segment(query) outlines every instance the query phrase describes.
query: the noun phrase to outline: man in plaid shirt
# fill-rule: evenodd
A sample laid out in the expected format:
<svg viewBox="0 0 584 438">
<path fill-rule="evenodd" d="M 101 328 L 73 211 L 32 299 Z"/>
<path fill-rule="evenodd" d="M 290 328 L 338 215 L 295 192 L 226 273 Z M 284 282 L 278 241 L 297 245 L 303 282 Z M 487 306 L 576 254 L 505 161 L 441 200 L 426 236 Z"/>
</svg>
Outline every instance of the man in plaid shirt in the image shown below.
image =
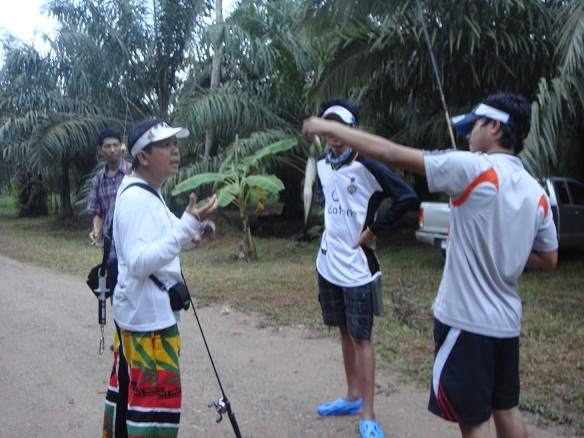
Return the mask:
<svg viewBox="0 0 584 438">
<path fill-rule="evenodd" d="M 92 178 L 92 184 L 87 207 L 87 213 L 93 216 L 93 230 L 88 234 L 92 244 L 102 246 L 104 236 L 108 235 L 111 237 L 110 231 L 113 213 L 113 208 L 118 188 L 124 176 L 131 173 L 132 165 L 122 158 L 122 145 L 121 134 L 115 129 L 107 128 L 99 133 L 97 151 L 106 160 L 106 165 Z M 112 258 L 116 256 L 115 247 L 113 241 L 108 258 Z"/>
</svg>

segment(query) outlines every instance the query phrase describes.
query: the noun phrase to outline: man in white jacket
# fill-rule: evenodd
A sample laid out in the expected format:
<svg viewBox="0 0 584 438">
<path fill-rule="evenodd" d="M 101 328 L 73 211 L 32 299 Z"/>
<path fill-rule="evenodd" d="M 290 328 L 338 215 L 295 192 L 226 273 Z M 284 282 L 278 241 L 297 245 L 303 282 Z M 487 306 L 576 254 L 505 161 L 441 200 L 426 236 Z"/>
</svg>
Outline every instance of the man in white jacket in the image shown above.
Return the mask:
<svg viewBox="0 0 584 438">
<path fill-rule="evenodd" d="M 113 236 L 117 244 L 118 266 L 118 280 L 113 297 L 113 315 L 121 342 L 115 360 L 106 400 L 103 437 L 124 436 L 177 437 L 181 405 L 181 386 L 179 366 L 180 337 L 177 322 L 181 317 L 181 311 L 173 311 L 167 290 L 182 280 L 179 253 L 183 247 L 200 238 L 199 230 L 204 220 L 218 209 L 215 195 L 201 208 L 195 208 L 196 198 L 193 193 L 184 214 L 179 219 L 167 208 L 159 191 L 164 180 L 178 172 L 180 160 L 178 140 L 189 136 L 189 131 L 184 128 L 173 128 L 162 120 L 154 119 L 141 122 L 130 131 L 128 144 L 134 160 L 132 174 L 124 178 L 117 197 L 113 225 Z M 212 230 L 204 236 L 209 239 L 214 238 L 214 225 L 208 221 Z M 165 287 L 159 287 L 150 276 L 155 276 Z"/>
</svg>

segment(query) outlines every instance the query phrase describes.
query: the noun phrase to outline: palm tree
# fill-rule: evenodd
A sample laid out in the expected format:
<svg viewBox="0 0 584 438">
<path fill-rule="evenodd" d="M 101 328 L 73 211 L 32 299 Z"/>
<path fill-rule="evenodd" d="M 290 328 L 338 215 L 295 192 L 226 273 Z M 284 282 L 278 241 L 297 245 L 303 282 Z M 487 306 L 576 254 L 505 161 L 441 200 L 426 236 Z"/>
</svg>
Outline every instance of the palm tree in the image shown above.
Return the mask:
<svg viewBox="0 0 584 438">
<path fill-rule="evenodd" d="M 557 173 L 579 179 L 584 179 L 581 163 L 584 158 L 584 121 L 584 64 L 584 7 L 581 2 L 573 1 L 564 3 L 554 23 L 557 30 L 554 40 L 558 42 L 554 56 L 556 66 L 553 78 L 543 77 L 540 81 L 536 98 L 533 104 L 534 113 L 532 130 L 526 142 L 526 150 L 522 157 L 537 176 L 547 176 Z"/>
<path fill-rule="evenodd" d="M 556 143 L 550 133 L 558 132 L 552 120 L 567 117 L 560 109 L 565 105 L 566 69 L 563 76 L 554 60 L 565 59 L 560 55 L 554 58 L 555 43 L 559 40 L 558 30 L 564 31 L 571 72 L 582 72 L 582 30 L 581 9 L 577 2 L 543 2 L 536 0 L 477 1 L 473 0 L 425 0 L 423 4 L 424 17 L 451 115 L 467 111 L 485 95 L 498 91 L 511 91 L 523 94 L 536 102 L 551 92 L 565 103 L 551 106 L 535 161 L 526 155 L 526 165 L 534 174 L 538 175 L 537 163 L 553 162 Z M 364 116 L 372 130 L 401 142 L 431 148 L 449 145 L 448 133 L 418 10 L 415 3 L 407 0 L 379 1 L 355 1 L 329 0 L 321 2 L 309 17 L 310 22 L 319 32 L 336 31 L 340 36 L 325 60 L 324 66 L 315 79 L 309 95 L 316 101 L 332 95 L 349 95 L 361 104 Z M 343 8 L 351 7 L 354 13 L 341 16 Z M 580 89 L 571 81 L 573 93 Z M 537 122 L 539 115 L 535 110 L 533 120 Z M 540 133 L 535 125 L 534 136 Z M 528 142 L 528 151 L 534 142 Z"/>
<path fill-rule="evenodd" d="M 38 175 L 38 179 L 53 193 L 59 193 L 61 215 L 67 217 L 72 215 L 71 196 L 70 198 L 72 168 L 77 169 L 77 175 L 81 177 L 91 164 L 89 158 L 95 149 L 94 140 L 99 130 L 108 125 L 116 126 L 120 123 L 111 111 L 84 101 L 69 90 L 67 80 L 75 83 L 75 73 L 52 55 L 42 56 L 32 47 L 26 46 L 22 49 L 9 50 L 6 56 L 2 72 L 4 92 L 0 95 L 0 112 L 8 116 L 0 128 L 0 147 L 4 157 L 18 169 L 21 175 L 26 174 Z"/>
<path fill-rule="evenodd" d="M 220 34 L 215 36 L 212 47 L 213 49 L 212 66 L 210 82 L 210 90 L 216 90 L 220 83 L 221 66 L 223 59 L 223 43 Z M 212 126 L 207 129 L 205 141 L 204 155 L 206 158 L 210 156 L 216 156 L 217 150 L 215 143 L 215 128 Z M 223 5 L 222 0 L 216 0 L 215 5 L 215 14 L 217 27 L 221 27 L 223 23 Z"/>
<path fill-rule="evenodd" d="M 70 165 L 84 164 L 78 173 L 86 177 L 96 162 L 86 157 L 94 157 L 96 133 L 105 126 L 117 127 L 123 132 L 138 120 L 148 117 L 171 118 L 177 95 L 182 85 L 186 54 L 192 42 L 193 31 L 205 9 L 205 1 L 155 0 L 149 2 L 124 0 L 67 2 L 53 0 L 46 5 L 61 26 L 48 55 L 43 59 L 31 49 L 16 51 L 5 67 L 6 75 L 14 80 L 16 95 L 6 95 L 4 102 L 0 103 L 3 114 L 14 115 L 2 129 L 2 143 L 13 157 L 26 157 L 40 172 L 44 169 L 60 169 L 61 214 L 71 215 L 71 205 L 68 178 Z"/>
<path fill-rule="evenodd" d="M 219 171 L 211 165 L 220 166 L 232 157 L 235 146 L 234 138 L 239 137 L 239 145 L 253 145 L 250 153 L 277 141 L 292 137 L 300 137 L 300 121 L 308 114 L 303 96 L 307 78 L 314 74 L 314 64 L 310 59 L 310 46 L 304 47 L 297 31 L 304 15 L 304 4 L 287 0 L 267 1 L 244 0 L 223 22 L 218 20 L 206 29 L 200 38 L 190 75 L 185 84 L 176 107 L 176 121 L 190 128 L 196 143 L 193 148 L 183 149 L 185 160 L 193 164 L 168 184 L 173 185 L 204 169 Z M 301 203 L 300 186 L 302 159 L 298 160 L 298 156 L 306 153 L 298 148 L 286 158 L 267 162 L 282 180 L 286 181 L 287 189 L 284 194 L 287 207 L 301 215 L 302 209 L 291 207 L 292 202 Z M 211 66 L 214 54 L 213 47 L 222 47 L 221 77 L 223 82 L 216 88 L 211 87 Z M 203 139 L 209 127 L 214 127 L 217 159 L 213 159 L 213 154 L 207 153 L 208 160 L 203 159 L 205 152 Z"/>
<path fill-rule="evenodd" d="M 206 6 L 204 1 L 159 0 L 139 1 L 110 0 L 105 2 L 93 0 L 85 0 L 79 3 L 54 1 L 50 9 L 62 25 L 58 42 L 66 55 L 76 59 L 89 78 L 97 80 L 97 86 L 101 88 L 101 96 L 116 96 L 130 119 L 148 117 L 171 118 L 173 106 L 176 102 L 176 97 L 181 88 L 187 54 L 191 47 L 192 37 Z"/>
</svg>

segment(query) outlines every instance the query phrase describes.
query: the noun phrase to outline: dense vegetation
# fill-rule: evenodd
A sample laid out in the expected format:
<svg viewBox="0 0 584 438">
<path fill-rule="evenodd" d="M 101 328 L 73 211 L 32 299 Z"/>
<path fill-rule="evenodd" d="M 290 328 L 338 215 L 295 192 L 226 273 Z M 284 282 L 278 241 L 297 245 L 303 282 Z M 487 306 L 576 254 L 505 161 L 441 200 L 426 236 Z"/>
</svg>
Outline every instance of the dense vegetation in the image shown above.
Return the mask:
<svg viewBox="0 0 584 438">
<path fill-rule="evenodd" d="M 107 125 L 126 133 L 136 121 L 149 117 L 161 117 L 192 130 L 188 141 L 181 142 L 183 169 L 163 187 L 169 206 L 184 207 L 185 195 L 171 196 L 172 189 L 193 175 L 230 168 L 236 156 L 248 157 L 281 140 L 295 139 L 298 145 L 288 152 L 267 157 L 252 170 L 260 175 L 276 175 L 286 188 L 280 194 L 280 214 L 252 230 L 258 237 L 259 261 L 243 266 L 231 257 L 237 252 L 227 232 L 202 259 L 193 259 L 190 277 L 199 279 L 198 298 L 219 302 L 231 301 L 244 311 L 262 311 L 282 322 L 318 325 L 313 273 L 314 248 L 310 242 L 299 243 L 288 238 L 261 238 L 263 229 L 303 231 L 301 188 L 309 144 L 299 135 L 303 118 L 315 113 L 321 100 L 344 95 L 360 104 L 364 129 L 422 148 L 447 148 L 450 142 L 443 109 L 421 20 L 426 24 L 450 115 L 466 111 L 491 92 L 507 91 L 523 93 L 533 102 L 532 130 L 521 158 L 533 176 L 562 175 L 584 180 L 584 6 L 580 0 L 427 0 L 420 3 L 410 0 L 240 0 L 225 18 L 219 0 L 47 0 L 44 10 L 60 23 L 44 51 L 6 35 L 2 39 L 5 54 L 0 72 L 0 192 L 13 194 L 20 216 L 35 216 L 51 213 L 68 222 L 82 220 L 90 179 L 101 164 L 96 160 L 96 134 Z M 520 285 L 525 308 L 522 406 L 546 417 L 568 423 L 583 431 L 584 389 L 582 343 L 582 253 L 563 255 L 556 275 L 526 272 Z M 385 287 L 389 316 L 378 323 L 380 356 L 389 365 L 426 378 L 430 357 L 428 342 L 429 307 L 440 275 L 441 256 L 430 248 L 419 247 L 412 240 L 413 225 L 401 235 L 387 237 L 379 256 L 387 273 Z M 81 276 L 95 254 L 84 244 L 87 230 L 53 225 L 52 219 L 38 218 L 16 221 L 10 212 L 0 230 L 0 251 L 51 266 L 57 261 L 60 268 Z M 423 200 L 428 197 L 424 178 L 405 175 Z M 204 185 L 197 189 L 200 199 L 215 188 Z M 218 278 L 224 286 L 219 290 L 204 278 Z M 457 138 L 458 148 L 465 148 L 464 139 Z"/>
<path fill-rule="evenodd" d="M 43 9 L 60 23 L 43 52 L 6 34 L 2 40 L 5 55 L 0 73 L 0 187 L 9 191 L 13 180 L 24 195 L 39 195 L 31 187 L 43 186 L 49 205 L 63 217 L 70 217 L 84 206 L 90 177 L 96 171 L 96 132 L 109 125 L 126 133 L 136 121 L 149 117 L 160 117 L 189 128 L 193 134 L 182 146 L 183 171 L 164 187 L 168 198 L 174 185 L 202 171 L 215 172 L 232 162 L 236 136 L 243 156 L 280 140 L 297 137 L 299 146 L 287 154 L 267 160 L 256 172 L 277 174 L 287 188 L 282 194 L 285 218 L 301 217 L 300 188 L 308 145 L 299 132 L 302 120 L 315 112 L 321 100 L 345 94 L 361 106 L 364 128 L 422 148 L 446 148 L 450 143 L 429 51 L 423 36 L 422 18 L 426 24 L 450 114 L 467 111 L 486 95 L 496 91 L 521 92 L 533 101 L 533 127 L 523 159 L 529 170 L 538 177 L 553 173 L 584 179 L 582 166 L 584 127 L 584 7 L 580 1 L 500 0 L 429 0 L 422 2 L 410 0 L 240 0 L 224 19 L 221 1 L 48 0 Z M 426 194 L 423 179 L 407 176 L 422 196 Z M 31 202 L 22 202 L 23 214 L 30 214 Z M 36 199 L 41 210 L 44 199 Z M 465 139 L 458 139 L 461 149 Z"/>
</svg>

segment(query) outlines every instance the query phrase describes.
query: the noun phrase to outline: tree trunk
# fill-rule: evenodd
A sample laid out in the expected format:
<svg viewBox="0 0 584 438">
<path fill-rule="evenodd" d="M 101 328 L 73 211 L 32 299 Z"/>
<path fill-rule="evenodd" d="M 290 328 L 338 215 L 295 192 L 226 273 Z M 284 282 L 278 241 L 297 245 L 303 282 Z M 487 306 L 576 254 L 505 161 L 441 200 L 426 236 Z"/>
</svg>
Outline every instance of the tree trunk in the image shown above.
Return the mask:
<svg viewBox="0 0 584 438">
<path fill-rule="evenodd" d="M 26 167 L 27 166 L 23 164 L 19 166 L 17 176 L 15 182 L 15 186 L 17 193 L 17 211 L 19 217 L 31 217 L 42 216 L 48 214 L 47 199 L 47 192 L 40 172 L 35 174 Z"/>
<path fill-rule="evenodd" d="M 257 260 L 257 254 L 250 227 L 249 222 L 247 215 L 243 212 L 241 212 L 242 226 L 243 224 L 242 235 L 243 233 L 242 240 L 240 243 L 240 250 L 239 259 L 246 262 L 250 260 Z"/>
<path fill-rule="evenodd" d="M 64 157 L 61 160 L 60 190 L 61 204 L 61 217 L 66 218 L 72 217 L 73 213 L 70 196 L 69 160 L 68 158 Z"/>
<path fill-rule="evenodd" d="M 223 41 L 218 37 L 213 39 L 213 49 L 214 53 L 213 57 L 211 78 L 210 87 L 211 90 L 217 89 L 220 83 L 220 75 L 223 56 Z M 217 149 L 215 127 L 211 126 L 207 129 L 206 134 L 204 154 L 205 158 L 211 157 L 217 155 Z M 216 0 L 215 5 L 216 24 L 223 24 L 223 19 L 222 0 Z"/>
</svg>

